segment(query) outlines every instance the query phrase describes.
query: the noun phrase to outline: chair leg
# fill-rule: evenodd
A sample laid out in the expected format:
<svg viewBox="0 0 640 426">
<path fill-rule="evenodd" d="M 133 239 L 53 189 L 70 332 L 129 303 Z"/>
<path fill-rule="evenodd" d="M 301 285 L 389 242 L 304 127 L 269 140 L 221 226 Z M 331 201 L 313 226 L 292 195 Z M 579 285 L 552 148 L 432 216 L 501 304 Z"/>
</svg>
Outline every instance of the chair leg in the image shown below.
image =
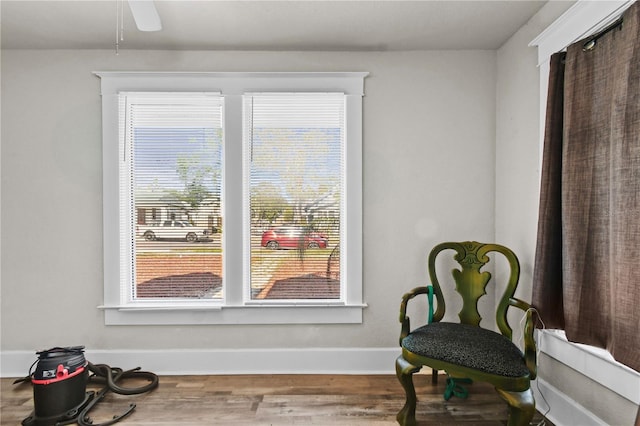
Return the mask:
<svg viewBox="0 0 640 426">
<path fill-rule="evenodd" d="M 436 369 L 432 369 L 432 384 L 435 385 L 437 384 L 438 380 L 438 370 Z"/>
<path fill-rule="evenodd" d="M 532 390 L 530 389 L 520 392 L 510 392 L 496 388 L 496 390 L 499 394 L 509 405 L 509 414 L 507 426 L 525 426 L 529 425 L 535 413 L 535 402 Z"/>
<path fill-rule="evenodd" d="M 417 400 L 413 380 L 413 374 L 421 369 L 407 362 L 402 356 L 399 356 L 396 361 L 396 372 L 398 379 L 406 392 L 406 401 L 404 406 L 397 415 L 396 418 L 399 424 L 405 426 L 412 426 L 416 425 L 415 414 Z"/>
</svg>

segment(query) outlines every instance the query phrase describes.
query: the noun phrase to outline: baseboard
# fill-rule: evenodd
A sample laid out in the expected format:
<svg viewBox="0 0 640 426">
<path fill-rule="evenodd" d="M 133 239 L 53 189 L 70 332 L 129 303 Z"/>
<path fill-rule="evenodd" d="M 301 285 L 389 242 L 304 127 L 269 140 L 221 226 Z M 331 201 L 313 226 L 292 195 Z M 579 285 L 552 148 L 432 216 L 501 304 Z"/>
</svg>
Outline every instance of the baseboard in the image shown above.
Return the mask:
<svg viewBox="0 0 640 426">
<path fill-rule="evenodd" d="M 541 352 L 553 358 L 603 386 L 625 398 L 637 405 L 640 405 L 640 373 L 635 371 L 628 367 L 617 362 L 613 358 L 606 350 L 585 345 L 568 342 L 563 331 L 555 330 L 537 331 L 538 347 Z M 538 374 L 544 376 L 543 372 Z"/>
<path fill-rule="evenodd" d="M 395 374 L 395 360 L 400 353 L 400 348 L 305 348 L 303 349 L 221 349 L 193 350 L 86 350 L 86 359 L 95 364 L 102 363 L 125 369 L 138 367 L 162 375 L 246 374 Z M 1 351 L 0 356 L 0 377 L 21 377 L 27 375 L 30 367 L 37 358 L 34 351 Z"/>
<path fill-rule="evenodd" d="M 395 359 L 401 353 L 399 348 L 296 348 L 290 349 L 224 349 L 190 350 L 86 350 L 86 358 L 94 364 L 102 363 L 125 369 L 140 367 L 144 370 L 153 372 L 160 375 L 196 375 L 215 374 L 220 375 L 243 374 L 395 374 Z M 551 408 L 547 417 L 558 426 L 579 424 L 583 426 L 600 426 L 606 424 L 555 388 L 539 378 L 537 384 L 533 386 L 536 398 L 538 411 L 544 413 L 547 407 L 540 395 L 540 389 Z M 37 358 L 34 351 L 1 351 L 0 356 L 0 378 L 27 376 L 30 367 Z M 424 374 L 431 374 L 425 368 Z"/>
<path fill-rule="evenodd" d="M 532 385 L 536 402 L 536 409 L 543 414 L 556 426 L 571 426 L 575 425 L 586 426 L 609 426 L 603 421 L 583 406 L 570 398 L 559 390 L 539 377 Z"/>
</svg>

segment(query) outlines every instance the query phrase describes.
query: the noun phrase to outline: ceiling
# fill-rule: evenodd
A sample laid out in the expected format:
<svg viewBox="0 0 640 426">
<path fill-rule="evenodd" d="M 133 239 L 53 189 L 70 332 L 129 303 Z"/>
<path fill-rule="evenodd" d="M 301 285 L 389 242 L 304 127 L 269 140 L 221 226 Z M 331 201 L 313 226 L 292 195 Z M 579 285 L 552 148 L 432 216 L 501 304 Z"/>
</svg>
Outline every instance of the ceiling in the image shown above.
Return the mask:
<svg viewBox="0 0 640 426">
<path fill-rule="evenodd" d="M 163 29 L 159 32 L 138 32 L 125 0 L 124 16 L 124 38 L 119 44 L 121 49 L 218 50 L 382 51 L 449 49 L 497 49 L 544 5 L 547 1 L 403 1 L 399 0 L 375 1 L 346 0 L 340 1 L 254 1 L 246 0 L 224 1 L 180 1 L 156 0 L 155 4 L 162 21 Z M 115 49 L 117 27 L 117 0 L 101 1 L 46 1 L 0 0 L 1 41 L 2 49 Z"/>
</svg>

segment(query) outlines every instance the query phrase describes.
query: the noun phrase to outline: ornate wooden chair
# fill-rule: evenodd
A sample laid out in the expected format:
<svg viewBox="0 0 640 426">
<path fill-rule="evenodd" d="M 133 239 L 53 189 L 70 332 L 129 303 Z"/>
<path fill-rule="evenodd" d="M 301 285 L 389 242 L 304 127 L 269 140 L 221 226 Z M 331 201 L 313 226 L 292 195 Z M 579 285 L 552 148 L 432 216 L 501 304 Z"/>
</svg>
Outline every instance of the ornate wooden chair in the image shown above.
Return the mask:
<svg viewBox="0 0 640 426">
<path fill-rule="evenodd" d="M 417 400 L 412 375 L 426 365 L 436 370 L 443 370 L 452 377 L 463 378 L 491 383 L 509 406 L 509 426 L 528 425 L 535 412 L 535 402 L 529 383 L 536 377 L 536 349 L 533 334 L 534 325 L 533 312 L 529 304 L 514 297 L 520 273 L 518 259 L 510 249 L 496 244 L 469 242 L 447 242 L 437 245 L 429 254 L 428 267 L 433 293 L 436 298 L 436 308 L 432 322 L 411 331 L 410 320 L 407 316 L 407 304 L 415 296 L 429 294 L 429 287 L 418 287 L 403 296 L 400 311 L 402 355 L 396 359 L 396 374 L 406 393 L 406 403 L 396 417 L 400 425 L 414 425 Z M 500 333 L 479 327 L 481 317 L 478 311 L 478 302 L 491 278 L 491 274 L 480 270 L 489 260 L 489 252 L 502 253 L 508 262 L 510 270 L 505 290 L 497 306 L 496 321 Z M 436 271 L 436 258 L 442 252 L 450 249 L 456 252 L 454 258 L 460 265 L 460 269 L 453 269 L 452 273 L 458 293 L 462 296 L 463 306 L 459 314 L 460 323 L 442 322 L 445 311 L 445 303 Z M 507 322 L 507 309 L 512 306 L 525 311 L 524 336 L 524 354 L 512 341 L 512 329 Z"/>
</svg>

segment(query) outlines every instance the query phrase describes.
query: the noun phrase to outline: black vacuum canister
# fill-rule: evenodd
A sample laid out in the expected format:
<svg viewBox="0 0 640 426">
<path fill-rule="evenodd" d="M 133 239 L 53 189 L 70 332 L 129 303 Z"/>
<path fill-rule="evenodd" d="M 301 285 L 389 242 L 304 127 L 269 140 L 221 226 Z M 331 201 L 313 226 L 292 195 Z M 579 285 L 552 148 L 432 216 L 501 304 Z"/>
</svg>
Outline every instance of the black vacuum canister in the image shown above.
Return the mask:
<svg viewBox="0 0 640 426">
<path fill-rule="evenodd" d="M 53 348 L 45 351 L 37 352 L 38 357 L 37 366 L 31 377 L 34 395 L 34 413 L 36 418 L 52 418 L 63 416 L 71 410 L 77 409 L 86 399 L 86 387 L 88 380 L 88 364 L 85 358 L 83 345 L 75 347 Z"/>
</svg>

